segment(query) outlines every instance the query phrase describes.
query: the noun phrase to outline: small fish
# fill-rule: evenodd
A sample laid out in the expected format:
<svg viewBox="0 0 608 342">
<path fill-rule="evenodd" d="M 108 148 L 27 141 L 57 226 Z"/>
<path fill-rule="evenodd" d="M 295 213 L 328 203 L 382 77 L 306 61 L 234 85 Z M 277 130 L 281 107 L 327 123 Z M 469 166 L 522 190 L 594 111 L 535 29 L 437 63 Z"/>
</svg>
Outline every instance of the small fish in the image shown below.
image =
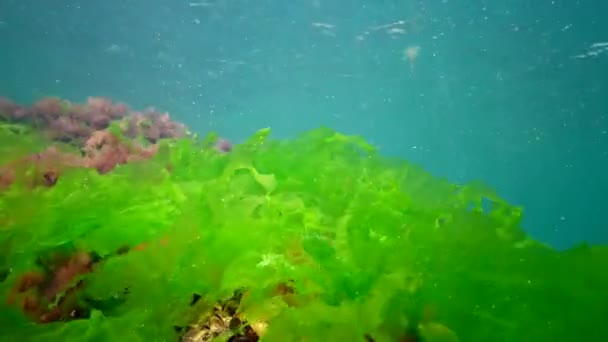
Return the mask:
<svg viewBox="0 0 608 342">
<path fill-rule="evenodd" d="M 188 4 L 190 8 L 191 7 L 209 7 L 213 6 L 213 3 L 205 1 L 201 1 L 199 2 L 191 2 Z"/>
<path fill-rule="evenodd" d="M 319 22 L 314 22 L 310 25 L 316 28 L 324 29 L 329 30 L 331 30 L 335 28 L 335 25 L 327 23 Z"/>
</svg>

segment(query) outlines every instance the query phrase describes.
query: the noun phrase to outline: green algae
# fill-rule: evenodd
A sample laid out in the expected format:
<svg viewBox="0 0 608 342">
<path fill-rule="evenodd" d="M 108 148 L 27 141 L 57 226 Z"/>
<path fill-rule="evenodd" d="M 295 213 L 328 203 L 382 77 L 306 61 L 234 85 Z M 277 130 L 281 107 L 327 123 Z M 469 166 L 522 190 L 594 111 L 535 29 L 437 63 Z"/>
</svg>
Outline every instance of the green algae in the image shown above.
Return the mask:
<svg viewBox="0 0 608 342">
<path fill-rule="evenodd" d="M 14 186 L 0 195 L 0 269 L 8 270 L 0 286 L 1 297 L 6 298 L 19 275 L 38 267 L 34 261 L 48 251 L 59 249 L 93 251 L 103 258 L 126 246 L 148 243 L 147 248 L 107 260 L 85 277 L 87 284 L 82 297 L 107 304 L 97 306 L 89 319 L 40 325 L 30 322 L 15 306 L 0 305 L 0 338 L 7 341 L 52 339 L 66 341 L 177 341 L 173 326 L 186 326 L 200 314 L 189 304 L 193 293 L 201 294 L 207 304 L 229 297 L 236 289 L 248 289 L 239 309 L 243 318 L 269 324 L 262 341 L 365 341 L 366 334 L 378 341 L 397 341 L 414 321 L 420 321 L 421 327 L 430 330 L 423 313 L 428 305 L 437 309 L 431 320 L 456 334 L 463 341 L 599 341 L 604 336 L 601 323 L 608 314 L 608 275 L 608 249 L 597 245 L 559 252 L 529 239 L 519 226 L 523 210 L 504 201 L 492 189 L 480 183 L 455 185 L 403 160 L 385 158 L 362 139 L 319 128 L 291 140 L 272 140 L 268 129 L 260 131 L 226 155 L 212 150 L 213 135 L 205 140 L 187 139 L 163 141 L 158 155 L 151 161 L 124 165 L 105 175 L 89 170 L 70 170 L 53 188 L 28 190 Z M 282 282 L 292 281 L 296 305 L 288 305 L 271 290 Z M 15 134 L 14 130 L 0 131 L 0 141 L 9 141 L 5 134 Z"/>
</svg>

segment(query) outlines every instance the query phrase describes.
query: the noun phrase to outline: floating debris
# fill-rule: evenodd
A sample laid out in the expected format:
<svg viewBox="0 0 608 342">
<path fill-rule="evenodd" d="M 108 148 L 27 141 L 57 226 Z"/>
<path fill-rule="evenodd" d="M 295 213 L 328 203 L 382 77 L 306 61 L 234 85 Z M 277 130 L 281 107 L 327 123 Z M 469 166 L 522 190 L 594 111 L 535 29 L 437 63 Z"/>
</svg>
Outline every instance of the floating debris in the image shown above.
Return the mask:
<svg viewBox="0 0 608 342">
<path fill-rule="evenodd" d="M 415 61 L 418 57 L 421 49 L 420 46 L 416 45 L 411 45 L 413 46 L 409 46 L 403 50 L 403 55 L 402 59 L 405 61 L 409 62 L 410 67 L 413 71 Z"/>
</svg>

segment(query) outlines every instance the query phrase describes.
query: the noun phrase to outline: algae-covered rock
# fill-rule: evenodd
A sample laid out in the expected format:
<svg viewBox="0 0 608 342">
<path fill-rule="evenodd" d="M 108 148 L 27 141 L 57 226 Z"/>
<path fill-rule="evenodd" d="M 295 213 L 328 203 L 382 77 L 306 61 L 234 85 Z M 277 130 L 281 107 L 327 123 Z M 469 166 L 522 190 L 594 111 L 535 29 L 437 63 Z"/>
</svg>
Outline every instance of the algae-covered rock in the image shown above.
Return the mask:
<svg viewBox="0 0 608 342">
<path fill-rule="evenodd" d="M 592 327 L 600 326 L 608 315 L 608 275 L 608 248 L 595 246 L 562 252 L 532 241 L 521 228 L 522 209 L 508 204 L 488 187 L 479 184 L 457 185 L 436 177 L 405 161 L 386 158 L 358 137 L 350 137 L 322 127 L 292 139 L 274 140 L 266 129 L 224 154 L 191 137 L 160 144 L 159 152 L 150 160 L 122 165 L 103 175 L 93 170 L 75 168 L 63 174 L 52 188 L 28 188 L 15 183 L 0 194 L 0 270 L 5 270 L 0 281 L 0 295 L 8 298 L 15 288 L 28 287 L 27 294 L 17 291 L 12 305 L 0 304 L 0 324 L 4 340 L 118 341 L 239 340 L 256 337 L 263 341 L 397 341 L 405 335 L 419 310 L 430 303 L 436 308 L 437 318 L 421 321 L 417 331 L 427 341 L 601 341 L 605 336 Z M 67 313 L 59 323 L 35 324 L 24 312 L 30 297 L 47 302 L 49 279 L 58 279 L 61 267 L 49 272 L 39 260 L 45 252 L 69 245 L 73 255 L 96 255 L 96 262 L 86 264 L 86 272 L 71 272 L 70 284 L 74 307 L 86 307 L 87 317 Z M 216 306 L 243 288 L 245 292 L 236 310 Z M 27 135 L 12 134 L 12 143 L 33 146 Z M 18 286 L 26 274 L 41 274 L 33 284 Z M 193 294 L 199 294 L 199 304 L 192 305 Z M 12 153 L 2 144 L 0 153 Z"/>
<path fill-rule="evenodd" d="M 445 326 L 441 324 L 433 322 L 422 324 L 419 327 L 420 333 L 425 342 L 459 342 L 459 340 L 455 332 L 454 332 Z"/>
</svg>

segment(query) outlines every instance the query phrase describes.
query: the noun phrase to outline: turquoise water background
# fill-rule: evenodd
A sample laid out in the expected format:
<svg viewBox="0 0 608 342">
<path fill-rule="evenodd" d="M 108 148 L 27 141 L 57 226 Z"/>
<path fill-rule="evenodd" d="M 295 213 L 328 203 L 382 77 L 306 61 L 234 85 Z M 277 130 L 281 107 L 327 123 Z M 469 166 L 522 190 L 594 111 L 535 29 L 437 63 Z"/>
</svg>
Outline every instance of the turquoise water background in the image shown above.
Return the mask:
<svg viewBox="0 0 608 342">
<path fill-rule="evenodd" d="M 214 131 L 238 143 L 260 127 L 271 127 L 275 137 L 288 137 L 323 124 L 346 133 L 363 135 L 386 154 L 403 157 L 455 182 L 482 179 L 514 204 L 525 206 L 525 229 L 536 238 L 561 248 L 583 241 L 608 243 L 608 82 L 608 52 L 591 46 L 608 41 L 608 2 L 597 0 L 434 1 L 222 0 L 163 1 L 159 0 L 65 1 L 4 0 L 0 2 L 0 94 L 25 103 L 50 94 L 81 102 L 88 96 L 107 96 L 141 109 L 151 105 L 167 111 L 199 133 Z M 421 48 L 415 61 L 404 59 L 404 49 L 415 46 Z"/>
</svg>

